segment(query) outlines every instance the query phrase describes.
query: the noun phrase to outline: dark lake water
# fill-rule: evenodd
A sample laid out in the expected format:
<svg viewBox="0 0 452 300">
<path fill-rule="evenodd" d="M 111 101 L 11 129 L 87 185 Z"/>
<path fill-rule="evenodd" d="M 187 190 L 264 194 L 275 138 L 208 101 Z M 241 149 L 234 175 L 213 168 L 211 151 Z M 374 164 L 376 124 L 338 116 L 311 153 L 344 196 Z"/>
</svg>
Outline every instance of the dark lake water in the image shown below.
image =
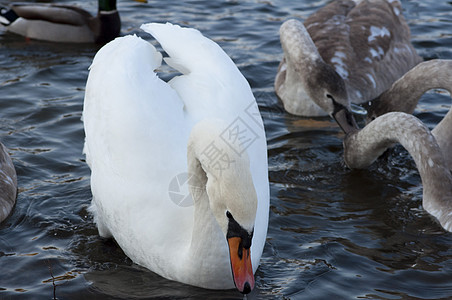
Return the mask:
<svg viewBox="0 0 452 300">
<path fill-rule="evenodd" d="M 345 167 L 342 156 L 342 132 L 329 118 L 314 119 L 295 117 L 285 113 L 273 90 L 273 80 L 282 54 L 278 35 L 279 25 L 288 18 L 303 18 L 330 1 L 251 0 L 247 1 L 153 1 L 143 4 L 125 0 L 118 3 L 122 21 L 122 34 L 136 33 L 142 36 L 139 25 L 148 22 L 171 22 L 196 28 L 215 41 L 231 56 L 250 83 L 261 110 L 267 132 L 271 202 L 269 230 L 261 264 L 256 274 L 256 288 L 248 299 L 450 299 L 452 295 L 452 234 L 444 231 L 422 208 L 422 186 L 415 164 L 403 148 L 397 147 L 382 160 L 365 170 L 352 171 Z M 0 139 L 9 149 L 18 174 L 19 192 L 14 212 L 0 227 L 0 299 L 106 299 L 147 299 L 156 298 L 179 299 L 242 299 L 237 291 L 209 291 L 170 281 L 132 263 L 113 242 L 100 239 L 87 208 L 91 200 L 89 171 L 82 154 L 84 131 L 80 120 L 88 68 L 98 48 L 88 45 L 61 45 L 28 40 L 0 31 Z M 452 59 L 452 3 L 445 0 L 401 1 L 412 32 L 413 44 L 423 58 Z M 423 96 L 415 114 L 432 128 L 447 112 L 452 101 L 447 93 L 431 92 Z M 78 4 L 95 13 L 97 1 L 61 1 Z"/>
</svg>

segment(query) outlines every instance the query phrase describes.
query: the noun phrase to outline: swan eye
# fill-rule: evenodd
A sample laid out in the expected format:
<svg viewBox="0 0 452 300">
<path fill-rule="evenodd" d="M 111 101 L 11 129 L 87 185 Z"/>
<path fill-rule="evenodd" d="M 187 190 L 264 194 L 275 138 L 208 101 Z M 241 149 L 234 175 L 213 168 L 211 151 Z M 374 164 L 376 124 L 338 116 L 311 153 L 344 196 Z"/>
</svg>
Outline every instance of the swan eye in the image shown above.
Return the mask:
<svg viewBox="0 0 452 300">
<path fill-rule="evenodd" d="M 338 107 L 342 107 L 340 108 L 344 107 L 336 101 L 332 95 L 327 93 L 326 96 L 329 100 L 331 100 L 335 109 L 336 111 Z"/>
<path fill-rule="evenodd" d="M 226 215 L 229 219 L 233 219 L 233 218 L 232 214 L 228 211 L 226 211 Z"/>
</svg>

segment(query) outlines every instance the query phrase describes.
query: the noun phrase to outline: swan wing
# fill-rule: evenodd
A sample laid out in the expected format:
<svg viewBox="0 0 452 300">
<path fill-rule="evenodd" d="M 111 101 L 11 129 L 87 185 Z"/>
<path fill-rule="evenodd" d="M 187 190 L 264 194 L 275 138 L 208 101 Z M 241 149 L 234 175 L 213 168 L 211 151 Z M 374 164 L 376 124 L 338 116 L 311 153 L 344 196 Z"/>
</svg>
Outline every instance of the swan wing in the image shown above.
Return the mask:
<svg viewBox="0 0 452 300">
<path fill-rule="evenodd" d="M 154 71 L 161 64 L 161 56 L 151 44 L 135 36 L 126 36 L 115 40 L 104 47 L 98 52 L 91 66 L 86 88 L 83 117 L 86 135 L 85 150 L 87 161 L 92 170 L 91 183 L 93 194 L 93 203 L 92 208 L 101 233 L 103 228 L 108 228 L 103 235 L 112 234 L 126 253 L 137 263 L 141 263 L 146 259 L 142 249 L 155 253 L 172 243 L 175 238 L 191 238 L 184 235 L 185 231 L 172 230 L 176 228 L 192 228 L 192 207 L 181 208 L 169 199 L 169 186 L 174 177 L 187 171 L 186 156 L 186 146 L 188 137 L 183 112 L 183 104 L 174 90 L 166 83 L 158 78 Z"/>
<path fill-rule="evenodd" d="M 164 60 L 182 74 L 173 78 L 169 83 L 182 99 L 187 120 L 193 124 L 205 118 L 217 117 L 226 121 L 227 126 L 220 137 L 227 142 L 238 139 L 250 158 L 250 166 L 253 179 L 258 198 L 258 207 L 255 224 L 255 231 L 252 246 L 253 269 L 257 268 L 265 242 L 268 224 L 269 202 L 269 193 L 266 138 L 262 119 L 255 99 L 248 82 L 228 55 L 213 41 L 205 37 L 197 30 L 173 25 L 169 23 L 163 24 L 150 23 L 142 25 L 142 29 L 155 37 L 169 57 Z"/>
<path fill-rule="evenodd" d="M 402 14 L 402 9 L 400 1 L 358 1 L 342 0 L 333 2 L 319 10 L 307 19 L 304 24 L 316 45 L 320 54 L 325 61 L 334 66 L 339 75 L 346 81 L 350 99 L 356 103 L 361 103 L 374 98 L 390 87 L 393 82 L 399 78 L 407 71 L 421 61 L 410 41 L 410 30 Z"/>
<path fill-rule="evenodd" d="M 183 127 L 184 118 L 182 113 L 183 105 L 178 96 L 169 85 L 157 77 L 154 70 L 160 66 L 161 60 L 161 54 L 149 43 L 135 36 L 127 36 L 116 40 L 101 49 L 95 57 L 91 66 L 86 89 L 83 117 L 87 133 L 86 142 L 86 148 L 89 164 L 93 163 L 90 158 L 91 154 L 96 157 L 96 161 L 110 166 L 126 164 L 127 166 L 140 169 L 141 159 L 161 161 L 161 157 L 146 155 L 150 148 L 163 154 L 168 154 L 168 144 L 182 136 L 180 131 L 171 132 L 173 128 Z M 138 161 L 122 162 L 120 158 L 136 156 Z"/>
<path fill-rule="evenodd" d="M 246 108 L 251 102 L 255 101 L 248 83 L 229 56 L 213 41 L 205 37 L 197 30 L 189 28 L 182 28 L 178 25 L 149 23 L 141 26 L 143 30 L 153 35 L 168 54 L 170 58 L 165 58 L 165 62 L 183 74 L 172 79 L 169 83 L 179 94 L 185 105 L 186 111 L 194 123 L 206 117 L 232 118 L 236 117 L 237 113 Z"/>
</svg>

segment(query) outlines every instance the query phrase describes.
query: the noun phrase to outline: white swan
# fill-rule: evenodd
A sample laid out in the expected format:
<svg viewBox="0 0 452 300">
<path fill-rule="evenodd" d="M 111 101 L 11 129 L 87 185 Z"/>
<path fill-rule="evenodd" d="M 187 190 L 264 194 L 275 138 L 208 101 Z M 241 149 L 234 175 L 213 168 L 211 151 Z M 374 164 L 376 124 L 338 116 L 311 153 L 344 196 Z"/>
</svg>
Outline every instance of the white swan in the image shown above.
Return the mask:
<svg viewBox="0 0 452 300">
<path fill-rule="evenodd" d="M 410 70 L 392 85 L 391 88 L 384 92 L 378 97 L 370 102 L 366 106 L 368 113 L 368 122 L 383 114 L 393 111 L 398 111 L 412 114 L 420 98 L 426 91 L 437 88 L 445 89 L 452 94 L 452 60 L 446 60 L 438 59 L 424 62 L 419 64 Z M 452 113 L 450 110 L 438 125 L 432 131 L 432 132 L 444 154 L 448 166 L 452 171 Z"/>
<path fill-rule="evenodd" d="M 410 31 L 401 12 L 401 5 L 399 1 L 382 1 L 341 0 L 332 2 L 309 17 L 304 23 L 292 19 L 283 23 L 280 29 L 280 38 L 284 56 L 279 66 L 274 85 L 277 96 L 281 99 L 286 110 L 290 113 L 302 116 L 318 116 L 333 115 L 343 129 L 350 125 L 343 118 L 337 119 L 337 110 L 349 109 L 350 102 L 358 104 L 371 100 L 390 87 L 392 83 L 415 65 L 421 61 L 410 42 Z"/>
<path fill-rule="evenodd" d="M 217 44 L 206 38 L 197 30 L 166 24 L 145 24 L 141 28 L 155 37 L 169 56 L 165 61 L 183 74 L 165 83 L 153 71 L 161 65 L 161 54 L 149 43 L 135 36 L 128 36 L 114 40 L 102 48 L 94 58 L 87 83 L 83 116 L 86 135 L 85 150 L 88 164 L 91 168 L 92 208 L 101 236 L 113 236 L 125 253 L 136 263 L 144 266 L 164 277 L 192 285 L 213 289 L 233 288 L 234 284 L 243 293 L 248 293 L 254 286 L 254 273 L 258 266 L 265 242 L 268 223 L 269 197 L 266 138 L 261 117 L 249 85 L 232 61 Z M 195 206 L 177 205 L 179 201 L 188 201 L 177 189 L 177 180 L 185 176 L 189 178 L 190 194 Z"/>
<path fill-rule="evenodd" d="M 452 176 L 447 166 L 441 150 L 434 137 L 426 126 L 418 119 L 412 115 L 401 112 L 390 112 L 379 117 L 368 124 L 362 129 L 348 134 L 344 140 L 344 158 L 347 165 L 351 168 L 365 168 L 371 164 L 385 151 L 395 143 L 400 143 L 410 154 L 413 158 L 419 171 L 422 180 L 423 188 L 423 206 L 425 210 L 438 219 L 443 228 L 452 232 Z"/>
<path fill-rule="evenodd" d="M 13 208 L 16 201 L 17 191 L 17 177 L 15 169 L 11 159 L 4 145 L 0 142 L 0 222 L 7 218 Z"/>
</svg>

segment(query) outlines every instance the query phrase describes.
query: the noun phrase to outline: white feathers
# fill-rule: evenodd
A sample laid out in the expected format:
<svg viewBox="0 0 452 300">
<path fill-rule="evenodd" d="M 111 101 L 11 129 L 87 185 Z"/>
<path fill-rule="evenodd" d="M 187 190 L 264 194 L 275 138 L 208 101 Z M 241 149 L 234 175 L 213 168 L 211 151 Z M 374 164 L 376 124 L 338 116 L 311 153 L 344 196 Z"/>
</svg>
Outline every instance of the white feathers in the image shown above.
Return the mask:
<svg viewBox="0 0 452 300">
<path fill-rule="evenodd" d="M 120 37 L 105 46 L 98 52 L 91 67 L 86 89 L 83 117 L 86 135 L 85 149 L 88 162 L 92 170 L 91 178 L 94 212 L 100 230 L 106 234 L 111 233 L 126 254 L 135 262 L 144 266 L 165 277 L 194 285 L 211 288 L 229 288 L 233 287 L 226 240 L 207 206 L 198 209 L 194 206 L 179 206 L 171 197 L 175 180 L 188 175 L 187 145 L 191 131 L 195 124 L 207 119 L 220 119 L 225 128 L 214 132 L 225 132 L 229 129 L 236 130 L 247 141 L 252 138 L 245 148 L 249 161 L 249 168 L 254 186 L 258 199 L 251 253 L 253 267 L 257 268 L 265 241 L 268 221 L 269 197 L 267 169 L 267 146 L 262 121 L 249 85 L 232 61 L 217 44 L 203 36 L 199 31 L 170 24 L 154 24 L 143 24 L 142 29 L 154 36 L 169 56 L 165 61 L 182 73 L 167 83 L 161 80 L 154 71 L 162 62 L 161 54 L 149 43 L 135 36 Z M 194 199 L 205 197 L 205 186 L 201 186 L 199 192 L 194 191 Z M 249 227 L 254 219 L 245 213 L 242 221 Z M 208 135 L 194 138 L 210 146 Z M 221 134 L 214 134 L 215 139 L 221 139 Z M 231 189 L 224 193 L 240 193 Z M 206 128 L 207 132 L 215 128 Z"/>
<path fill-rule="evenodd" d="M 381 27 L 371 26 L 370 29 L 370 34 L 368 37 L 368 41 L 369 43 L 374 41 L 379 37 L 386 37 L 384 36 L 390 37 L 391 35 L 389 31 L 386 27 Z"/>
</svg>

